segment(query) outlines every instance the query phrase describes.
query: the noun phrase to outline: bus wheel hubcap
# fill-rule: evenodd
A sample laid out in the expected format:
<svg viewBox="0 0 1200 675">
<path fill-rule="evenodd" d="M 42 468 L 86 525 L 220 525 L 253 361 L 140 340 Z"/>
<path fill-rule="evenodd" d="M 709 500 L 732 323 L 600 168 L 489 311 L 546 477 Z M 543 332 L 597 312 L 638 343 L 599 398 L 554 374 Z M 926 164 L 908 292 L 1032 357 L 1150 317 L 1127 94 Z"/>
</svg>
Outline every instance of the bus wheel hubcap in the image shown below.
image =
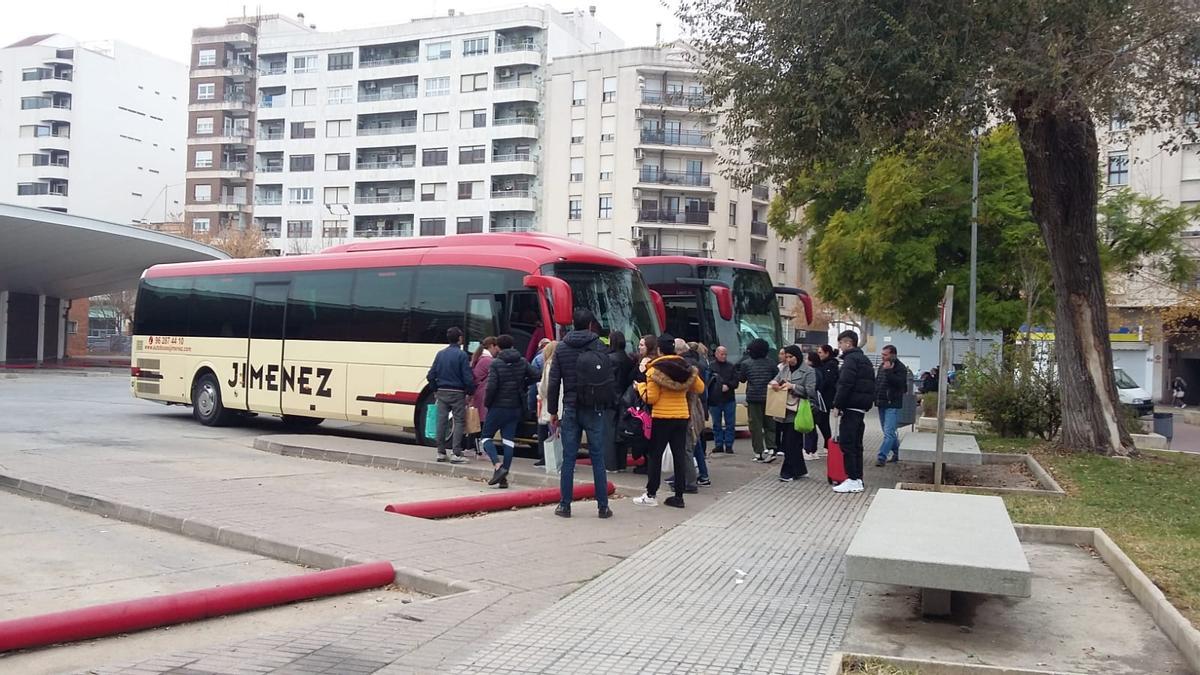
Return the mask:
<svg viewBox="0 0 1200 675">
<path fill-rule="evenodd" d="M 202 386 L 197 402 L 201 414 L 206 417 L 212 414 L 215 407 L 215 392 L 212 384 L 206 384 Z"/>
</svg>

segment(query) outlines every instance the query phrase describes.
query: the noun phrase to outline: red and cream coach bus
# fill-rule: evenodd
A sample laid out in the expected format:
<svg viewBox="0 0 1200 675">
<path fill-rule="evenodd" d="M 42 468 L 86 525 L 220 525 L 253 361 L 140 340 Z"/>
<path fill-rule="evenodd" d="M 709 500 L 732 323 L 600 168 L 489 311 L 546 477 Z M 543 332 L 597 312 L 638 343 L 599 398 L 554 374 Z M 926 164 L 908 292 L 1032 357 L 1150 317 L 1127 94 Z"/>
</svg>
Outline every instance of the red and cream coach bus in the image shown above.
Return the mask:
<svg viewBox="0 0 1200 675">
<path fill-rule="evenodd" d="M 247 413 L 275 415 L 300 426 L 332 418 L 413 428 L 421 442 L 433 442 L 434 430 L 425 428 L 433 397 L 424 377 L 436 352 L 444 347 L 447 328 L 461 326 L 471 349 L 486 336 L 510 333 L 523 353 L 529 341 L 544 334 L 559 335 L 570 325 L 574 306 L 588 307 L 606 329 L 621 331 L 634 346 L 642 334 L 658 334 L 662 315 L 662 299 L 648 289 L 635 265 L 607 251 L 548 235 L 524 233 L 463 235 L 352 243 L 307 256 L 158 265 L 146 270 L 141 281 L 135 315 L 131 386 L 135 397 L 192 406 L 195 419 L 206 425 L 221 425 Z"/>
</svg>

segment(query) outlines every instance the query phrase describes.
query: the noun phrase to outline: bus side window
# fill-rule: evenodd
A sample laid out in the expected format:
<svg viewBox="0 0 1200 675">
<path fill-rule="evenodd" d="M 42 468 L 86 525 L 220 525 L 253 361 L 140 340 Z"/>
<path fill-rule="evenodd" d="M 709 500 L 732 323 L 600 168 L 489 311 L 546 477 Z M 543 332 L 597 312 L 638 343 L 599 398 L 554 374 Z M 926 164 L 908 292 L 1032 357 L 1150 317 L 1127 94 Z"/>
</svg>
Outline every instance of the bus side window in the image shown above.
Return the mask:
<svg viewBox="0 0 1200 675">
<path fill-rule="evenodd" d="M 541 323 L 537 293 L 532 291 L 523 291 L 510 293 L 507 331 L 514 339 L 514 347 L 522 354 L 527 353 L 528 345 Z"/>
<path fill-rule="evenodd" d="M 294 275 L 288 302 L 286 339 L 327 340 L 353 340 L 352 330 L 351 291 L 355 273 L 347 271 L 328 272 L 302 272 Z"/>
<path fill-rule="evenodd" d="M 247 275 L 221 276 L 204 276 L 196 278 L 192 295 L 191 333 L 198 336 L 244 338 L 249 337 L 251 278 Z"/>
<path fill-rule="evenodd" d="M 355 341 L 380 342 L 409 342 L 410 327 L 414 313 L 411 300 L 414 272 L 412 268 L 360 269 L 356 274 L 353 292 L 353 316 L 351 333 Z"/>
<path fill-rule="evenodd" d="M 466 339 L 468 350 L 473 353 L 475 349 L 484 338 L 490 336 L 496 336 L 498 332 L 496 306 L 495 300 L 491 294 L 481 295 L 469 295 L 466 310 Z"/>
</svg>

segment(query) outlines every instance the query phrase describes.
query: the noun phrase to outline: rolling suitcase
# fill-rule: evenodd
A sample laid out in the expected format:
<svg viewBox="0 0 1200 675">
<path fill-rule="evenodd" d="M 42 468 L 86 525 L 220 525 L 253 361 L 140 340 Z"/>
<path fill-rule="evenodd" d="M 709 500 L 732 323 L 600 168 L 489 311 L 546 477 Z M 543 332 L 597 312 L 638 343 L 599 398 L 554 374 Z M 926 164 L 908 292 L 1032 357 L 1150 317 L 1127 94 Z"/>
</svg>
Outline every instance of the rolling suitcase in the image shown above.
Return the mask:
<svg viewBox="0 0 1200 675">
<path fill-rule="evenodd" d="M 836 439 L 831 439 L 828 444 L 828 452 L 826 460 L 827 468 L 827 478 L 829 483 L 835 485 L 847 480 L 847 476 L 844 464 L 844 457 L 839 443 Z"/>
</svg>

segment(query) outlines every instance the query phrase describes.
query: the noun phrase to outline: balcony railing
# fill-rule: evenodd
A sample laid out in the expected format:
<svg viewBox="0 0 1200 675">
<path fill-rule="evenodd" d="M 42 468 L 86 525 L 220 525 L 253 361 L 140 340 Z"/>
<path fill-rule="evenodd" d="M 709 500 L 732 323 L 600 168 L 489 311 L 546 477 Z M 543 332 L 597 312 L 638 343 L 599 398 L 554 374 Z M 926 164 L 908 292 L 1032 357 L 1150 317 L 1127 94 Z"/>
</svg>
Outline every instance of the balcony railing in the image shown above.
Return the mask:
<svg viewBox="0 0 1200 675">
<path fill-rule="evenodd" d="M 639 248 L 638 256 L 687 256 L 692 257 L 707 258 L 711 256 L 711 252 L 703 249 L 667 248 L 651 246 L 643 243 Z"/>
<path fill-rule="evenodd" d="M 374 93 L 360 93 L 358 96 L 358 102 L 371 102 L 395 100 L 412 99 L 417 98 L 418 95 L 416 86 L 411 88 L 381 90 Z"/>
<path fill-rule="evenodd" d="M 354 234 L 355 237 L 366 238 L 391 237 L 412 237 L 412 225 L 406 227 L 377 228 L 371 227 L 356 227 Z"/>
<path fill-rule="evenodd" d="M 506 233 L 525 232 L 534 231 L 533 221 L 520 221 L 510 224 L 492 225 L 489 229 L 490 232 Z"/>
<path fill-rule="evenodd" d="M 286 106 L 286 98 L 281 95 L 280 96 L 264 97 L 261 101 L 259 107 L 262 108 L 281 108 Z"/>
<path fill-rule="evenodd" d="M 666 171 L 651 167 L 642 167 L 639 178 L 640 182 L 670 185 L 677 185 L 701 187 L 710 187 L 710 174 L 706 173 L 681 172 L 677 171 Z"/>
<path fill-rule="evenodd" d="M 763 257 L 756 254 L 751 254 L 750 258 L 750 262 L 756 265 L 766 267 L 766 259 Z"/>
<path fill-rule="evenodd" d="M 711 135 L 703 132 L 695 131 L 676 131 L 641 129 L 641 142 L 647 144 L 699 147 L 711 147 Z"/>
<path fill-rule="evenodd" d="M 493 120 L 493 125 L 496 126 L 518 125 L 525 124 L 536 124 L 536 118 L 530 117 L 519 117 L 498 117 Z"/>
<path fill-rule="evenodd" d="M 769 189 L 764 185 L 754 185 L 752 188 L 752 197 L 753 199 L 766 201 L 769 200 Z"/>
<path fill-rule="evenodd" d="M 383 135 L 415 133 L 418 127 L 415 125 L 357 128 L 357 136 Z"/>
<path fill-rule="evenodd" d="M 258 69 L 258 74 L 266 76 L 279 75 L 283 75 L 287 72 L 285 64 L 284 66 L 261 68 Z"/>
<path fill-rule="evenodd" d="M 517 80 L 511 80 L 507 81 L 496 81 L 494 84 L 494 90 L 504 90 L 525 87 L 532 87 L 534 86 L 532 82 Z"/>
<path fill-rule="evenodd" d="M 247 198 L 244 196 L 222 195 L 219 199 L 218 204 L 241 206 L 247 205 Z"/>
<path fill-rule="evenodd" d="M 222 162 L 220 165 L 220 169 L 226 171 L 245 171 L 249 170 L 249 165 L 245 162 Z"/>
<path fill-rule="evenodd" d="M 409 159 L 405 159 L 381 161 L 369 161 L 357 162 L 356 169 L 367 170 L 389 169 L 400 168 L 411 168 L 415 166 L 415 157 Z"/>
<path fill-rule="evenodd" d="M 531 191 L 527 189 L 497 190 L 493 189 L 491 192 L 491 198 L 531 198 Z"/>
<path fill-rule="evenodd" d="M 401 194 L 365 195 L 360 194 L 355 196 L 355 204 L 361 204 L 401 203 L 414 201 L 414 193 Z"/>
<path fill-rule="evenodd" d="M 277 238 L 281 236 L 281 230 L 277 226 L 272 228 L 261 228 L 261 231 L 264 237 L 269 238 Z"/>
<path fill-rule="evenodd" d="M 522 152 L 524 153 L 493 154 L 493 162 L 496 163 L 506 162 L 529 161 L 531 156 L 529 152 Z"/>
<path fill-rule="evenodd" d="M 258 138 L 261 140 L 281 140 L 285 138 L 285 133 L 282 129 L 277 131 L 270 131 L 260 132 Z"/>
<path fill-rule="evenodd" d="M 701 94 L 678 92 L 668 92 L 645 90 L 642 94 L 642 103 L 668 106 L 695 108 L 708 106 L 711 102 L 711 97 Z"/>
<path fill-rule="evenodd" d="M 266 173 L 274 173 L 283 172 L 284 168 L 283 165 L 262 165 L 257 167 L 257 172 Z"/>
<path fill-rule="evenodd" d="M 418 55 L 406 56 L 379 58 L 370 58 L 361 60 L 359 64 L 359 68 L 367 68 L 416 63 L 419 59 Z"/>
<path fill-rule="evenodd" d="M 531 41 L 527 42 L 522 42 L 502 44 L 496 46 L 495 53 L 500 54 L 500 53 L 521 52 L 525 51 L 540 52 L 540 47 L 536 42 Z"/>
<path fill-rule="evenodd" d="M 277 206 L 282 205 L 282 194 L 268 194 L 266 195 L 261 195 L 255 197 L 255 205 L 272 206 Z"/>
<path fill-rule="evenodd" d="M 751 235 L 761 237 L 768 237 L 768 224 L 764 221 L 755 220 L 751 222 Z"/>
<path fill-rule="evenodd" d="M 639 213 L 638 220 L 642 222 L 678 224 L 708 225 L 709 221 L 709 211 L 670 211 L 641 209 Z"/>
<path fill-rule="evenodd" d="M 69 110 L 73 107 L 70 102 L 57 102 L 52 105 L 52 108 L 57 109 L 65 110 Z"/>
</svg>

